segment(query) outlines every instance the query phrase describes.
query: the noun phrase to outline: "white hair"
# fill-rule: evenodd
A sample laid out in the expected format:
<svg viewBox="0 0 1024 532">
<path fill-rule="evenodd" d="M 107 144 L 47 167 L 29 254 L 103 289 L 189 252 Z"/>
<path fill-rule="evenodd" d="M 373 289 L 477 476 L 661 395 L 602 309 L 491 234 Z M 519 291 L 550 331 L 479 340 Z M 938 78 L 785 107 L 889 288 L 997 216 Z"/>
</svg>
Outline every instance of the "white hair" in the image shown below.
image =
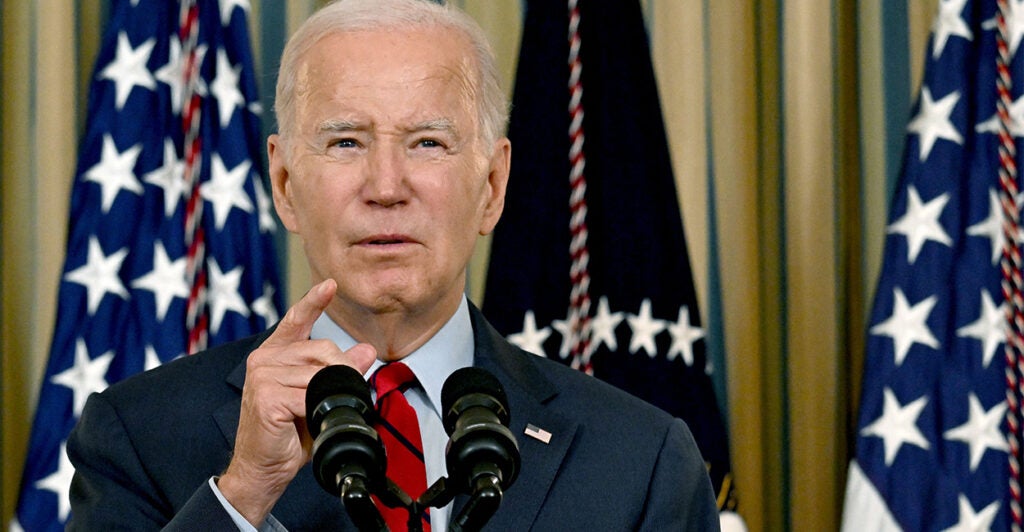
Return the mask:
<svg viewBox="0 0 1024 532">
<path fill-rule="evenodd" d="M 437 27 L 449 28 L 462 34 L 470 41 L 477 71 L 473 82 L 480 134 L 488 147 L 505 134 L 508 118 L 508 101 L 499 84 L 493 51 L 482 29 L 473 19 L 458 9 L 423 0 L 337 0 L 318 11 L 305 21 L 289 40 L 283 52 L 277 81 L 275 109 L 280 133 L 286 136 L 294 132 L 297 69 L 306 53 L 322 39 L 331 35 L 362 31 L 397 30 Z"/>
</svg>

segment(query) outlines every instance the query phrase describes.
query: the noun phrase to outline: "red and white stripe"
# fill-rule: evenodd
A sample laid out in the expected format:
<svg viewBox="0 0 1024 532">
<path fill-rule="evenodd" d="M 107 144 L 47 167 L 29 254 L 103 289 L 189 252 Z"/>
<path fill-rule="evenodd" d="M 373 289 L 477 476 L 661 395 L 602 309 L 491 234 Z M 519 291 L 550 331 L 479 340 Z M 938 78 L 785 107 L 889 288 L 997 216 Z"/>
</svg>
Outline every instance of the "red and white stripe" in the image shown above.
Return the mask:
<svg viewBox="0 0 1024 532">
<path fill-rule="evenodd" d="M 1006 424 L 1009 453 L 1008 464 L 1009 468 L 1010 510 L 1013 531 L 1020 531 L 1024 520 L 1022 509 L 1020 449 L 1021 451 L 1020 412 L 1021 399 L 1024 394 L 1024 313 L 1024 283 L 1019 238 L 1020 226 L 1015 142 L 1009 131 L 1011 118 L 1009 112 L 1012 102 L 1011 90 L 1012 80 L 1009 64 L 1011 60 L 1007 37 L 1009 33 L 1007 18 L 1011 9 L 1007 0 L 999 0 L 997 15 L 997 75 L 996 82 L 998 94 L 997 105 L 998 122 L 1000 202 L 1002 207 L 1004 244 L 1000 265 L 1002 273 L 1001 289 L 1006 303 L 1007 339 L 1005 351 L 1007 365 L 1005 371 L 1007 407 Z"/>
<path fill-rule="evenodd" d="M 568 324 L 573 368 L 592 374 L 591 355 L 592 355 L 589 287 L 590 281 L 588 266 L 589 254 L 587 243 L 588 234 L 586 222 L 587 217 L 584 139 L 583 123 L 584 111 L 582 100 L 583 86 L 581 78 L 582 64 L 579 54 L 581 43 L 579 31 L 580 13 L 577 0 L 568 0 L 569 24 L 568 28 L 569 50 L 568 62 L 570 73 L 568 86 L 570 93 L 569 113 L 571 119 L 568 133 L 571 141 L 569 156 L 571 164 L 570 177 L 570 229 L 571 235 L 570 252 L 572 260 L 570 273 L 571 288 Z"/>
<path fill-rule="evenodd" d="M 182 128 L 184 135 L 184 178 L 188 195 L 185 214 L 185 242 L 187 249 L 186 279 L 191 289 L 187 303 L 186 325 L 188 332 L 187 354 L 194 353 L 205 348 L 208 340 L 208 316 L 206 312 L 207 281 L 205 266 L 205 234 L 201 223 L 203 204 L 199 191 L 199 179 L 202 161 L 202 138 L 200 134 L 201 98 L 197 91 L 200 67 L 197 46 L 199 30 L 198 7 L 195 0 L 186 0 L 181 3 L 179 34 L 184 62 L 183 82 Z"/>
</svg>

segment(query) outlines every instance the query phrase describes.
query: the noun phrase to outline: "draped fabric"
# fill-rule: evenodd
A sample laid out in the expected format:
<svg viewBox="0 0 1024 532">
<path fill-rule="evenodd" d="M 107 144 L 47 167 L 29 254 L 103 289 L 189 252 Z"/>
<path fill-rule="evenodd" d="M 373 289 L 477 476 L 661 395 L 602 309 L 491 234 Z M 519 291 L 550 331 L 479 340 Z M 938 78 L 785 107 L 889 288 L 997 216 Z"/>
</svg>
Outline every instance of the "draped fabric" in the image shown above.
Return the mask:
<svg viewBox="0 0 1024 532">
<path fill-rule="evenodd" d="M 868 307 L 880 267 L 887 212 L 938 1 L 700 0 L 642 0 L 702 322 L 708 333 L 708 356 L 727 378 L 716 384 L 728 401 L 724 409 L 741 512 L 752 530 L 825 530 L 838 528 L 857 403 Z M 0 352 L 3 522 L 12 516 L 31 421 L 55 320 L 58 282 L 65 249 L 69 188 L 85 113 L 86 87 L 109 12 L 106 3 L 87 0 L 2 3 L 3 59 L 0 154 Z M 250 2 L 257 76 L 264 87 L 273 78 L 282 39 L 319 3 L 315 0 L 259 1 Z M 493 42 L 509 95 L 514 80 L 524 4 L 517 0 L 448 0 L 479 20 Z M 288 259 L 284 291 L 292 301 L 308 288 L 307 268 L 297 241 L 283 241 Z M 482 238 L 470 270 L 469 292 L 474 301 L 483 302 L 490 241 Z M 271 93 L 262 90 L 265 111 L 272 109 Z"/>
</svg>

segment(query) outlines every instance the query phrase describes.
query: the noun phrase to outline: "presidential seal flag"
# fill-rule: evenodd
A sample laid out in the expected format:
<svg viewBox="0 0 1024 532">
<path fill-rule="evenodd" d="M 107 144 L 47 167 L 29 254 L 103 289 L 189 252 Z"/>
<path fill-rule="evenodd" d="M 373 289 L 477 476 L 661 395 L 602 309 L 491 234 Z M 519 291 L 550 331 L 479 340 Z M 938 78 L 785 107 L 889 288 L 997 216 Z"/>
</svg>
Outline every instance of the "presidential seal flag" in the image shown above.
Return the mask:
<svg viewBox="0 0 1024 532">
<path fill-rule="evenodd" d="M 66 259 L 60 284 L 56 324 L 24 467 L 14 529 L 62 530 L 70 514 L 69 489 L 73 472 L 64 444 L 89 395 L 121 379 L 199 349 L 250 334 L 276 322 L 282 305 L 273 239 L 276 225 L 261 177 L 260 113 L 247 26 L 248 6 L 246 0 L 220 1 L 121 0 L 113 3 L 91 82 L 87 117 L 71 198 Z"/>
<path fill-rule="evenodd" d="M 1024 133 L 1024 57 L 1019 52 L 1024 29 L 1024 8 L 1019 1 L 973 0 L 943 0 L 933 23 L 919 96 L 907 126 L 903 165 L 892 200 L 885 239 L 883 263 L 867 332 L 865 367 L 856 438 L 856 457 L 850 464 L 843 523 L 843 530 L 1020 530 L 1021 521 L 1021 378 L 1024 325 L 1021 248 L 1022 243 L 1018 140 Z"/>
<path fill-rule="evenodd" d="M 701 319 L 693 282 L 640 2 L 603 0 L 569 1 L 534 0 L 527 4 L 509 131 L 512 144 L 512 165 L 504 214 L 494 233 L 484 298 L 483 312 L 502 334 L 527 351 L 565 363 L 611 383 L 686 420 L 708 465 L 722 508 L 732 508 L 729 449 L 722 417 L 714 394 Z"/>
</svg>

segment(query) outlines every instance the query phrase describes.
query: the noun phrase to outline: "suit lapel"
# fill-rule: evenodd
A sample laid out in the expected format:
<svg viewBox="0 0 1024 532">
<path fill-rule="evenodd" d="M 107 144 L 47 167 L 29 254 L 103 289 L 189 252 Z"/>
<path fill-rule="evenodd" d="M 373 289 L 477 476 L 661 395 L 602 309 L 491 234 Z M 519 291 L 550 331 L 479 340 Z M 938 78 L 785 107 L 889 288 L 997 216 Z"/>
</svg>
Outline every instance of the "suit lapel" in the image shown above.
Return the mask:
<svg viewBox="0 0 1024 532">
<path fill-rule="evenodd" d="M 271 332 L 267 332 L 258 336 L 253 342 L 244 349 L 244 353 L 239 362 L 225 380 L 230 386 L 237 390 L 237 394 L 216 409 L 212 414 L 225 439 L 229 449 L 233 449 L 238 426 L 239 416 L 241 405 L 241 393 L 245 378 L 246 364 L 249 354 L 259 346 Z"/>
<path fill-rule="evenodd" d="M 578 427 L 576 422 L 544 406 L 558 394 L 557 388 L 539 371 L 533 361 L 506 341 L 486 321 L 478 310 L 471 304 L 470 308 L 476 344 L 475 365 L 491 372 L 502 382 L 508 397 L 511 414 L 510 429 L 516 437 L 522 460 L 519 476 L 506 492 L 501 506 L 487 527 L 499 530 L 527 530 L 535 520 L 573 440 Z M 550 434 L 550 439 L 545 443 L 543 432 L 534 437 L 527 434 L 528 425 Z M 453 514 L 453 519 L 461 509 L 458 499 Z"/>
</svg>

